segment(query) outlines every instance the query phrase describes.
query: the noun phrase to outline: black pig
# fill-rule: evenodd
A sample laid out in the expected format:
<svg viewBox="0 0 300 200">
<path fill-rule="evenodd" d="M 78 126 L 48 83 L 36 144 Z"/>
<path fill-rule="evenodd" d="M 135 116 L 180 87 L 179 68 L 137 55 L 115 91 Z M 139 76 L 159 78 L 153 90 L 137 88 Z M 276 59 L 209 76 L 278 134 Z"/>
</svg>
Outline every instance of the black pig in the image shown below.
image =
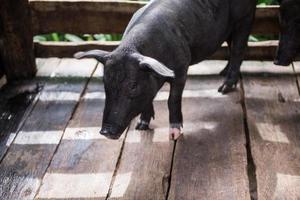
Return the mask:
<svg viewBox="0 0 300 200">
<path fill-rule="evenodd" d="M 229 45 L 230 57 L 227 67 L 220 73 L 226 77 L 224 83 L 218 90 L 224 94 L 232 90 L 236 85 L 239 79 L 240 67 L 242 62 L 255 13 L 256 0 L 153 0 L 135 13 L 126 29 L 120 45 L 111 53 L 99 50 L 75 53 L 76 58 L 90 57 L 95 58 L 105 66 L 104 73 L 104 81 L 106 97 L 101 133 L 109 138 L 118 139 L 134 117 L 140 114 L 140 122 L 136 128 L 140 130 L 148 129 L 149 122 L 154 115 L 152 101 L 163 84 L 168 81 L 171 86 L 168 102 L 170 127 L 170 135 L 174 140 L 179 137 L 183 119 L 181 109 L 182 95 L 187 76 L 188 65 L 200 62 L 214 53 L 226 40 Z"/>
<path fill-rule="evenodd" d="M 278 48 L 276 57 L 274 63 L 277 65 L 281 65 L 286 66 L 290 65 L 293 60 L 294 60 L 296 56 L 300 51 L 300 0 L 280 0 L 280 29 L 281 29 L 279 46 Z"/>
</svg>

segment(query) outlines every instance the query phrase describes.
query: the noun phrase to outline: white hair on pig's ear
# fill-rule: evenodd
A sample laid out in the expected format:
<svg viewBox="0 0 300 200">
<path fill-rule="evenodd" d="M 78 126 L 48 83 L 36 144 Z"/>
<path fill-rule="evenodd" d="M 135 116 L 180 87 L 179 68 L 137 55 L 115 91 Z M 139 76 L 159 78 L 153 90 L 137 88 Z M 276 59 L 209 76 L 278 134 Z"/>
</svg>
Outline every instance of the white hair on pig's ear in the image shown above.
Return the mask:
<svg viewBox="0 0 300 200">
<path fill-rule="evenodd" d="M 80 59 L 83 58 L 94 58 L 98 60 L 99 62 L 104 63 L 106 60 L 109 53 L 109 52 L 101 50 L 89 50 L 91 51 L 82 52 L 78 52 L 74 54 L 74 58 Z"/>
<path fill-rule="evenodd" d="M 160 62 L 155 59 L 150 57 L 144 56 L 138 53 L 133 53 L 132 56 L 138 60 L 141 67 L 145 67 L 150 69 L 157 73 L 158 74 L 164 77 L 166 77 L 175 78 L 175 74 L 173 70 L 170 69 Z"/>
</svg>

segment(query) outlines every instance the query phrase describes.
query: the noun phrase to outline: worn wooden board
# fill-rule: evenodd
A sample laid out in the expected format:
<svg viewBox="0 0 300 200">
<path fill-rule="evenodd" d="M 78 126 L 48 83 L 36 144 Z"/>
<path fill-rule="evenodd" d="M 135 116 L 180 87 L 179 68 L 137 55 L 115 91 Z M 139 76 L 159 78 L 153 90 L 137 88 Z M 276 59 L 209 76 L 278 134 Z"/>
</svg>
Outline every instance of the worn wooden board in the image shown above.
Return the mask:
<svg viewBox="0 0 300 200">
<path fill-rule="evenodd" d="M 243 79 L 245 94 L 245 100 L 247 112 L 247 119 L 249 130 L 251 150 L 256 170 L 257 191 L 258 199 L 262 200 L 283 199 L 296 200 L 300 199 L 300 123 L 299 125 L 300 111 L 299 96 L 295 78 L 291 66 L 288 68 L 282 68 L 284 74 L 279 76 L 275 74 L 266 74 L 260 77 L 248 75 L 244 75 Z M 254 63 L 254 65 L 259 68 L 260 64 Z M 287 74 L 287 69 L 290 70 L 290 75 Z"/>
<path fill-rule="evenodd" d="M 100 49 L 110 51 L 114 50 L 118 46 L 120 42 L 109 42 L 111 41 L 103 42 L 99 42 L 94 42 L 34 42 L 35 48 L 35 54 L 37 57 L 41 57 L 45 58 L 50 57 L 69 57 L 69 58 L 73 57 L 73 54 L 79 51 L 84 51 L 92 49 Z M 266 41 L 264 42 L 249 42 L 248 45 L 249 46 L 245 56 L 245 60 L 273 60 L 278 45 L 278 41 Z M 228 49 L 226 45 L 223 45 L 219 50 L 208 59 L 213 60 L 221 60 L 228 59 Z M 299 61 L 299 56 L 295 59 Z"/>
<path fill-rule="evenodd" d="M 21 80 L 25 78 L 31 78 L 35 76 L 36 70 L 33 48 L 33 43 L 32 41 L 33 35 L 30 12 L 31 9 L 28 1 L 15 2 L 14 1 L 5 0 L 1 2 L 0 13 L 1 47 L 1 59 L 4 64 L 3 67 L 8 81 Z"/>
<path fill-rule="evenodd" d="M 128 23 L 132 16 L 136 11 L 148 2 L 130 1 L 100 0 L 68 1 L 55 1 L 31 0 L 30 3 L 32 18 L 33 30 L 35 34 L 40 34 L 52 32 L 64 32 L 80 34 L 91 33 L 123 33 Z M 271 7 L 258 7 L 256 15 L 256 19 L 253 29 L 253 34 L 278 34 L 278 6 Z M 64 19 L 69 19 L 67 24 Z M 49 16 L 53 16 L 50 19 Z M 90 23 L 86 23 L 87 20 Z"/>
<path fill-rule="evenodd" d="M 246 165 L 247 167 L 247 160 L 245 144 L 245 139 L 242 108 L 240 104 L 240 95 L 239 91 L 226 95 L 222 95 L 217 92 L 217 88 L 223 81 L 217 77 L 201 77 L 192 79 L 187 83 L 187 87 L 193 89 L 193 94 L 198 93 L 203 95 L 185 97 L 183 103 L 184 125 L 184 136 L 178 140 L 175 152 L 170 191 L 168 199 L 218 199 L 222 200 L 243 199 L 250 199 L 247 174 Z"/>
<path fill-rule="evenodd" d="M 41 179 L 52 157 L 63 131 L 71 116 L 84 85 L 84 81 L 78 83 L 73 83 L 71 86 L 66 84 L 52 85 L 48 85 L 42 93 L 36 106 L 26 121 L 23 127 L 11 146 L 6 156 L 0 165 L 1 174 L 0 177 L 0 195 L 1 199 L 33 199 L 41 181 Z M 73 94 L 72 99 L 69 94 Z"/>
<path fill-rule="evenodd" d="M 36 106 L 26 121 L 23 127 L 13 142 L 8 152 L 0 165 L 0 169 L 1 173 L 0 178 L 0 199 L 33 199 L 40 185 L 43 176 L 51 160 L 67 124 L 70 119 L 87 82 L 87 79 L 73 80 L 68 80 L 63 80 L 48 82 L 40 96 Z"/>
<path fill-rule="evenodd" d="M 98 62 L 94 59 L 83 59 L 79 60 L 72 58 L 65 58 L 61 59 L 59 58 L 54 57 L 50 58 L 38 58 L 36 61 L 38 67 L 37 76 L 40 77 L 47 77 L 49 78 L 54 77 L 58 78 L 63 77 L 80 77 L 85 78 L 89 77 L 96 67 L 97 63 Z"/>
<path fill-rule="evenodd" d="M 36 102 L 35 100 L 37 93 L 38 95 L 39 90 L 38 86 L 33 82 L 23 82 L 18 84 L 14 85 L 5 86 L 1 91 L 0 96 L 0 159 L 1 161 L 15 136 L 22 126 L 24 121 L 33 108 Z"/>
<path fill-rule="evenodd" d="M 104 105 L 104 91 L 103 84 L 100 79 L 94 78 L 89 84 L 81 102 L 80 103 L 77 110 L 69 124 L 64 134 L 63 139 L 53 160 L 45 176 L 37 198 L 40 199 L 47 198 L 53 199 L 57 198 L 72 199 L 78 198 L 83 199 L 105 199 L 108 193 L 109 188 L 122 146 L 124 137 L 118 140 L 109 140 L 99 134 L 102 120 L 102 116 Z"/>
<path fill-rule="evenodd" d="M 48 59 L 42 58 L 37 58 L 36 60 L 37 68 L 37 72 L 36 76 L 39 77 L 53 77 L 55 74 L 55 70 L 56 72 L 57 68 L 61 61 L 61 59 L 57 58 L 46 58 Z"/>
</svg>

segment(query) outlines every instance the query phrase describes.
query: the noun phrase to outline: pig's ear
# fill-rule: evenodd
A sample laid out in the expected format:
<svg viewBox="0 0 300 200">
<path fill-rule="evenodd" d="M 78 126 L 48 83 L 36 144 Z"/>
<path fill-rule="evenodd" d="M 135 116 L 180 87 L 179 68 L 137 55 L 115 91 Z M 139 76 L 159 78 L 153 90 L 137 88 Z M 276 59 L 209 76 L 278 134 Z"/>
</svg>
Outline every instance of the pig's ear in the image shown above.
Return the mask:
<svg viewBox="0 0 300 200">
<path fill-rule="evenodd" d="M 147 68 L 148 68 L 152 70 L 158 74 L 164 77 L 166 77 L 175 78 L 175 74 L 174 71 L 173 71 L 168 68 L 163 64 L 155 59 L 154 59 L 150 57 L 145 56 L 136 53 L 131 56 L 136 57 L 134 58 L 138 59 L 140 67 Z"/>
<path fill-rule="evenodd" d="M 85 58 L 94 58 L 98 60 L 99 62 L 104 63 L 106 60 L 109 53 L 110 52 L 99 50 L 89 50 L 91 51 L 82 52 L 78 52 L 74 54 L 74 57 L 78 59 Z"/>
</svg>

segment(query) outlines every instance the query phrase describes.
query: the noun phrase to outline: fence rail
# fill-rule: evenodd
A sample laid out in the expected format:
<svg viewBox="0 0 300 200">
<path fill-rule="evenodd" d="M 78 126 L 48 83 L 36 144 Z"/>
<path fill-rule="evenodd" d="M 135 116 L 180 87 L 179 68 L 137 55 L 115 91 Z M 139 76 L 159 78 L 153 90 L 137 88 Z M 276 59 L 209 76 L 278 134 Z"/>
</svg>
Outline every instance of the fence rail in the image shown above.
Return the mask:
<svg viewBox="0 0 300 200">
<path fill-rule="evenodd" d="M 133 13 L 146 4 L 145 2 L 121 1 L 86 0 L 82 1 L 48 1 L 35 0 L 30 1 L 30 5 L 32 17 L 33 30 L 34 34 L 42 34 L 52 32 L 56 32 L 80 34 L 89 33 L 91 34 L 96 33 L 123 33 Z M 256 18 L 253 30 L 253 34 L 278 34 L 278 21 L 277 16 L 278 10 L 278 6 L 270 6 L 266 7 L 257 7 Z"/>
</svg>

